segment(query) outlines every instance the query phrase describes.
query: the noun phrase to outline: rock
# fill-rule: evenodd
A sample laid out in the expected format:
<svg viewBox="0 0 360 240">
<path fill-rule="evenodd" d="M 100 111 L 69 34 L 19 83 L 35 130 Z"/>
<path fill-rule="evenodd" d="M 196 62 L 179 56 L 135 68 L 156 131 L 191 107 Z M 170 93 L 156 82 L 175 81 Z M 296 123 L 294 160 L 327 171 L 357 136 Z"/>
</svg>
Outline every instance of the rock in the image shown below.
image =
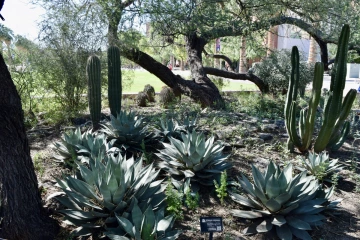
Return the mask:
<svg viewBox="0 0 360 240">
<path fill-rule="evenodd" d="M 275 124 L 265 124 L 261 126 L 261 130 L 265 132 L 273 132 L 277 129 L 280 128 Z"/>
<path fill-rule="evenodd" d="M 273 139 L 273 135 L 269 133 L 259 133 L 259 138 L 263 139 L 265 141 L 272 140 Z"/>
</svg>

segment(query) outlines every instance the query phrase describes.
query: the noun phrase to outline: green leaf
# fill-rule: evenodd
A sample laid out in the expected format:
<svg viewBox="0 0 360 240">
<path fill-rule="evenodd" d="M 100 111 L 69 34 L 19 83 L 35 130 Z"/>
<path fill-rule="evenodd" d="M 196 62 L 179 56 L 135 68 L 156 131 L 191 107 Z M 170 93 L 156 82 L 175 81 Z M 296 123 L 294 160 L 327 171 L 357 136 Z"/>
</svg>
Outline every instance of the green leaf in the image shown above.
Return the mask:
<svg viewBox="0 0 360 240">
<path fill-rule="evenodd" d="M 163 231 L 165 232 L 171 225 L 173 220 L 173 216 L 172 215 L 168 215 L 170 216 L 167 216 L 159 221 L 157 227 L 157 231 Z"/>
<path fill-rule="evenodd" d="M 261 233 L 263 232 L 267 232 L 271 230 L 273 226 L 270 221 L 270 219 L 267 219 L 265 220 L 259 224 L 256 228 L 257 232 Z"/>
<path fill-rule="evenodd" d="M 241 210 L 232 209 L 231 211 L 230 209 L 230 213 L 234 216 L 247 219 L 254 219 L 263 217 L 263 215 L 261 213 L 257 212 Z"/>
<path fill-rule="evenodd" d="M 119 224 L 131 237 L 135 237 L 133 230 L 133 226 L 134 227 L 132 223 L 127 219 L 123 217 L 119 216 L 116 213 L 115 215 Z"/>
<path fill-rule="evenodd" d="M 277 180 L 274 176 L 275 175 L 271 176 L 266 184 L 266 194 L 267 194 L 269 198 L 273 198 L 277 197 L 280 193 L 280 187 L 278 182 L 278 178 Z"/>
<path fill-rule="evenodd" d="M 252 166 L 252 173 L 254 182 L 257 187 L 263 191 L 265 190 L 265 181 L 264 177 L 260 171 L 253 165 Z"/>
<path fill-rule="evenodd" d="M 287 223 L 291 226 L 298 229 L 303 230 L 312 230 L 309 224 L 306 222 L 292 216 L 288 216 L 290 217 L 286 217 Z"/>
<path fill-rule="evenodd" d="M 132 220 L 132 221 L 134 225 L 136 230 L 139 231 L 140 231 L 141 227 L 142 220 L 143 216 L 143 214 L 141 210 L 138 205 L 139 204 L 135 204 L 131 212 Z"/>
<path fill-rule="evenodd" d="M 77 220 L 90 220 L 100 218 L 104 218 L 109 216 L 109 214 L 99 213 L 94 211 L 84 212 L 86 211 L 73 210 L 65 209 L 63 210 L 59 210 L 60 214 L 61 213 Z"/>
<path fill-rule="evenodd" d="M 290 229 L 287 224 L 285 224 L 281 226 L 276 226 L 276 230 L 278 237 L 282 240 L 292 240 L 292 233 Z"/>
<path fill-rule="evenodd" d="M 286 218 L 285 220 L 284 216 L 280 215 L 275 215 L 273 218 L 272 222 L 271 222 L 273 225 L 280 226 L 284 225 L 286 222 Z"/>
<path fill-rule="evenodd" d="M 274 199 L 272 198 L 268 200 L 265 204 L 266 208 L 270 210 L 272 212 L 276 212 L 281 209 L 281 205 Z"/>
<path fill-rule="evenodd" d="M 301 230 L 290 226 L 291 232 L 292 230 L 293 235 L 300 239 L 305 240 L 312 240 L 311 236 L 309 234 L 306 230 Z"/>
</svg>

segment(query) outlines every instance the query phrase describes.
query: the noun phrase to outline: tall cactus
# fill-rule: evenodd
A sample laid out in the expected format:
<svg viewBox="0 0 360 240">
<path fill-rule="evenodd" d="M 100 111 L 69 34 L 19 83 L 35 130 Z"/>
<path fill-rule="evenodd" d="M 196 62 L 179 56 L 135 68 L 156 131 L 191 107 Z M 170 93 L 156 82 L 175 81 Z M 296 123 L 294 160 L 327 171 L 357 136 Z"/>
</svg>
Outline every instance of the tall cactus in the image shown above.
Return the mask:
<svg viewBox="0 0 360 240">
<path fill-rule="evenodd" d="M 120 51 L 118 47 L 114 46 L 110 46 L 108 49 L 108 94 L 109 104 L 110 110 L 112 115 L 116 117 L 116 116 L 121 110 L 122 88 L 121 72 L 121 68 Z"/>
<path fill-rule="evenodd" d="M 320 152 L 328 148 L 336 150 L 342 145 L 346 137 L 349 132 L 350 124 L 345 121 L 350 112 L 351 108 L 356 96 L 356 89 L 351 89 L 342 102 L 343 92 L 346 79 L 346 67 L 347 51 L 349 35 L 349 26 L 345 25 L 340 36 L 338 52 L 335 61 L 335 65 L 332 74 L 329 98 L 326 104 L 323 117 L 324 121 L 314 145 L 314 152 Z M 291 151 L 296 147 L 302 152 L 306 151 L 310 147 L 315 124 L 316 112 L 319 103 L 323 81 L 324 68 L 322 63 L 316 63 L 313 84 L 312 94 L 310 99 L 308 108 L 305 108 L 300 111 L 299 126 L 299 136 L 296 127 L 296 121 L 297 107 L 296 102 L 298 89 L 299 75 L 299 56 L 297 48 L 295 46 L 292 51 L 292 69 L 291 78 L 289 84 L 289 88 L 285 105 L 285 118 L 286 128 L 289 135 L 288 147 Z"/>
<path fill-rule="evenodd" d="M 101 67 L 100 60 L 97 56 L 93 55 L 88 58 L 87 63 L 86 70 L 87 74 L 88 86 L 88 92 L 89 108 L 94 130 L 98 129 L 101 115 Z"/>
<path fill-rule="evenodd" d="M 349 131 L 349 124 L 345 124 L 343 128 L 342 134 L 339 134 L 339 129 L 343 124 L 349 113 L 356 96 L 356 89 L 351 89 L 346 96 L 344 102 L 342 101 L 343 97 L 343 92 L 346 80 L 346 71 L 348 44 L 350 33 L 350 29 L 348 25 L 344 25 L 339 39 L 338 48 L 334 64 L 334 69 L 331 74 L 331 83 L 330 87 L 329 98 L 326 104 L 323 117 L 324 121 L 314 146 L 314 152 L 322 152 L 330 142 L 332 146 L 328 146 L 337 148 L 340 147 Z"/>
</svg>

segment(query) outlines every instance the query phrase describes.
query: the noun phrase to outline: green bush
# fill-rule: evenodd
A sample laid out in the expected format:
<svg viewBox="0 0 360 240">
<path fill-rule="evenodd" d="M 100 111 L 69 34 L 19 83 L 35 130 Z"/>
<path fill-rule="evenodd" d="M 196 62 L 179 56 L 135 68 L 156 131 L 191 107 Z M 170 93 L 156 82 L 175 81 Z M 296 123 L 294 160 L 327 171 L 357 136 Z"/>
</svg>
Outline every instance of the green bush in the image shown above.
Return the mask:
<svg viewBox="0 0 360 240">
<path fill-rule="evenodd" d="M 276 95 L 280 93 L 286 93 L 289 85 L 291 69 L 291 51 L 283 49 L 283 50 L 274 51 L 266 58 L 262 62 L 254 64 L 251 70 L 252 73 L 259 77 L 266 82 L 269 86 L 269 93 Z M 313 79 L 314 65 L 307 63 L 305 58 L 302 55 L 300 66 L 300 77 L 299 88 L 305 90 L 306 85 Z"/>
</svg>

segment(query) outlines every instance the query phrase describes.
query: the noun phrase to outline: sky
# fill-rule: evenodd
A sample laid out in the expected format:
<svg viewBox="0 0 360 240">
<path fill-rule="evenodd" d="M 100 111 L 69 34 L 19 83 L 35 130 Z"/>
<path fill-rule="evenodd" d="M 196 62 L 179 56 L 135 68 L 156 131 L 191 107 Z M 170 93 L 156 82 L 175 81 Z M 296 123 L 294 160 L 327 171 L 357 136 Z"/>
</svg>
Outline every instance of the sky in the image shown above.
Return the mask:
<svg viewBox="0 0 360 240">
<path fill-rule="evenodd" d="M 40 16 L 44 13 L 43 9 L 39 7 L 35 7 L 30 4 L 30 0 L 6 0 L 3 7 L 1 11 L 1 15 L 5 18 L 5 22 L 0 20 L 2 24 L 9 28 L 13 31 L 15 35 L 21 35 L 26 37 L 31 40 L 33 40 L 37 38 L 39 30 L 37 26 L 36 22 L 40 20 Z"/>
</svg>

